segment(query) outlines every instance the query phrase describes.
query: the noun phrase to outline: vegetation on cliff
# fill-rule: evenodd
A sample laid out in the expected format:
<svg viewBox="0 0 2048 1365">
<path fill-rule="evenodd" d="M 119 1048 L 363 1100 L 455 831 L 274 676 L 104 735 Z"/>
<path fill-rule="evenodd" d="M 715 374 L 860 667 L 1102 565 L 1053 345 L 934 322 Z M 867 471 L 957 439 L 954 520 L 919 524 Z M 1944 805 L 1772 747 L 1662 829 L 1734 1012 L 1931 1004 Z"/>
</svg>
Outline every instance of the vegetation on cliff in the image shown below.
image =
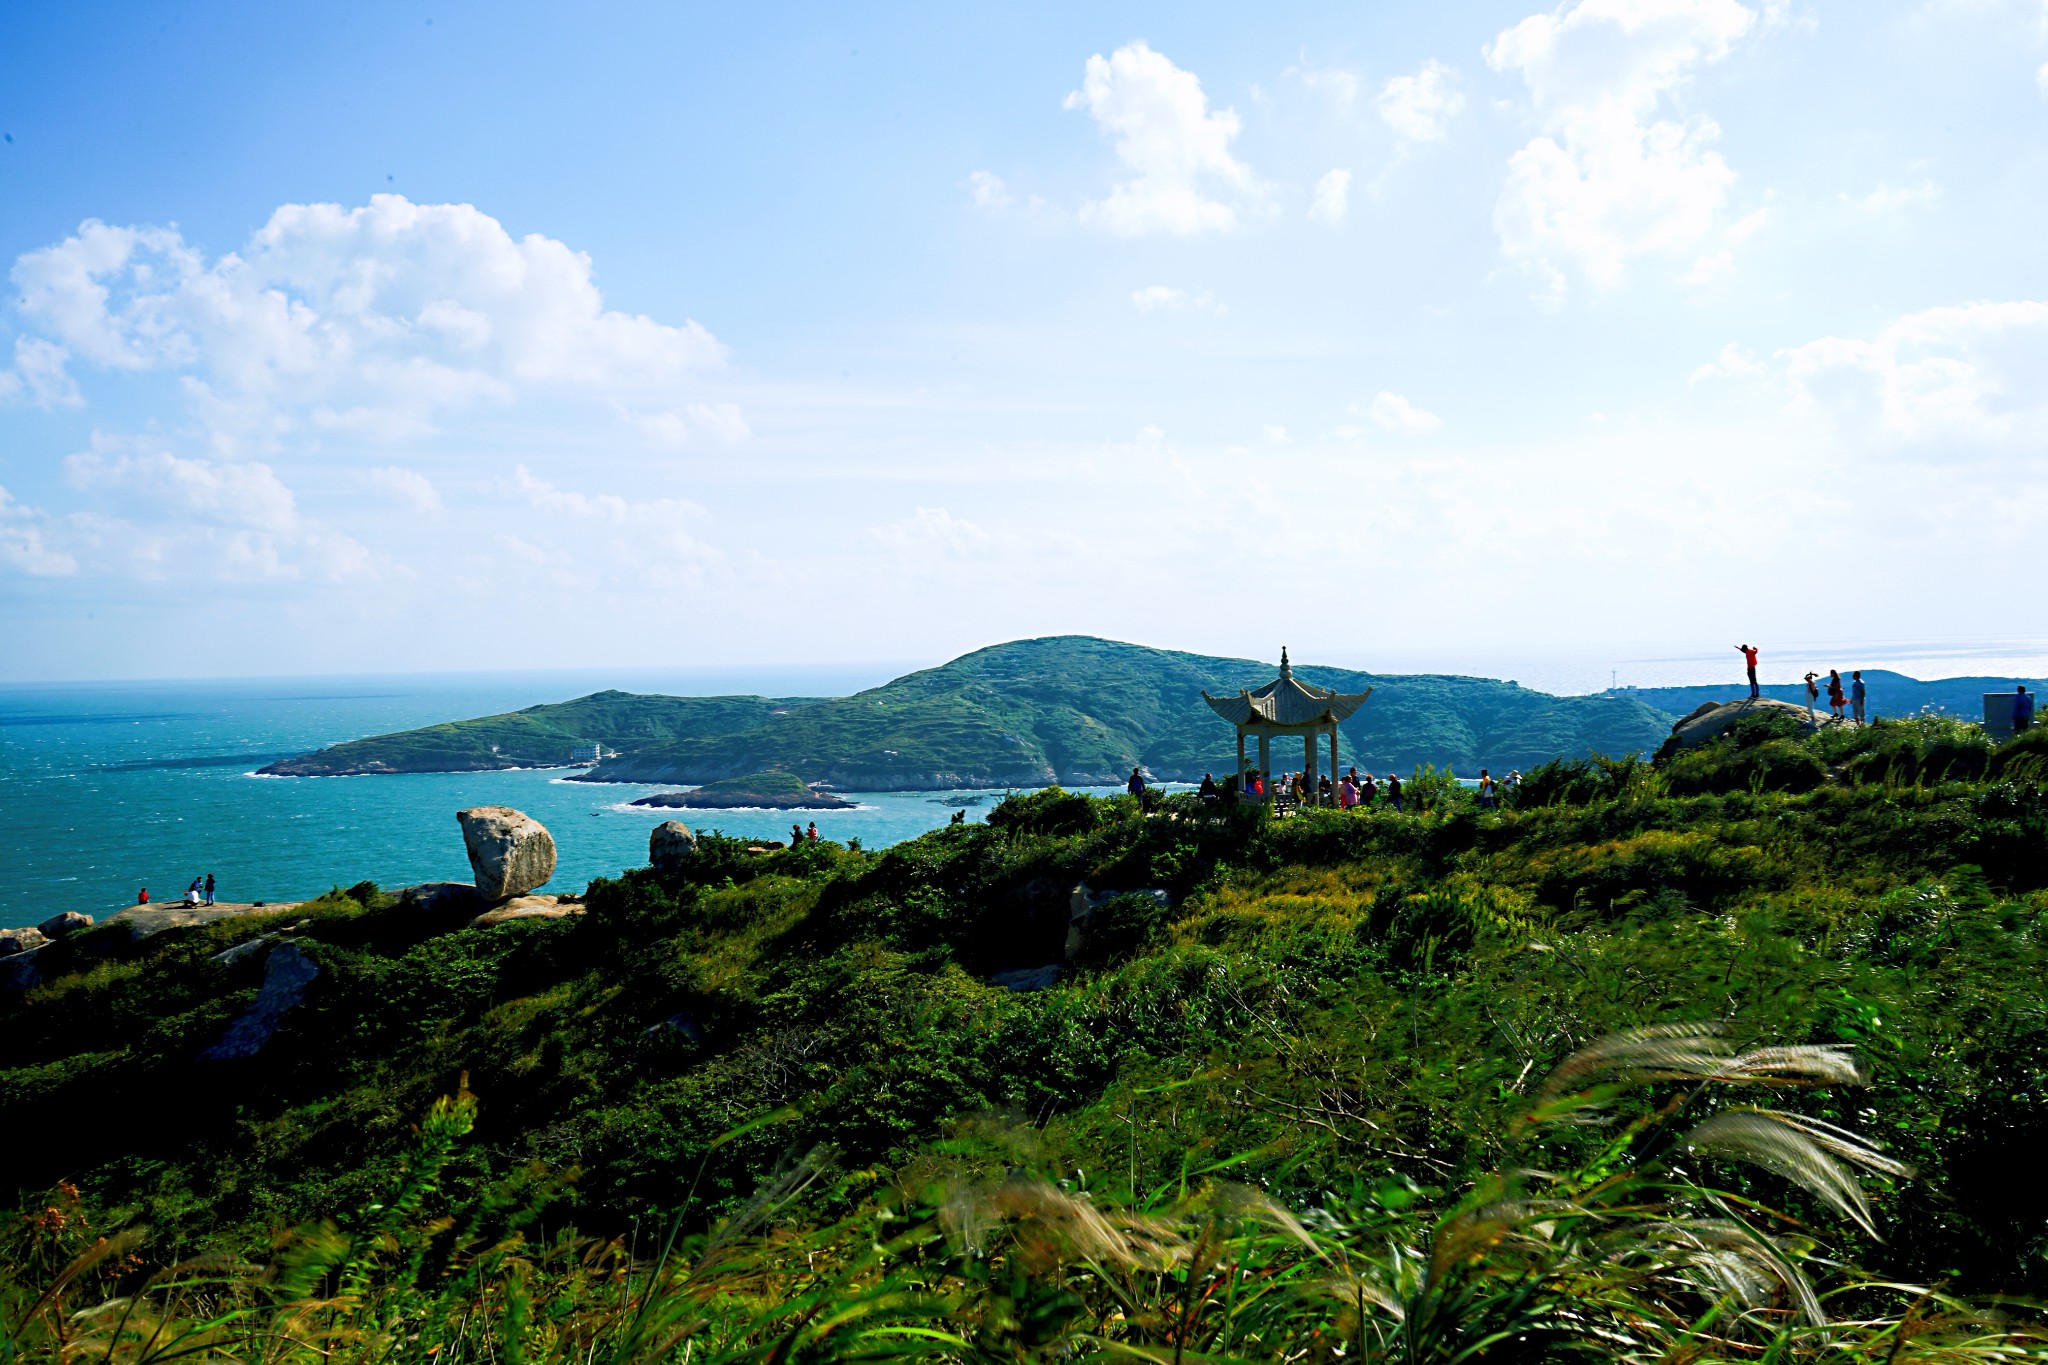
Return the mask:
<svg viewBox="0 0 2048 1365">
<path fill-rule="evenodd" d="M 585 917 L 471 929 L 405 911 L 365 884 L 271 921 L 223 923 L 130 944 L 97 930 L 44 949 L 43 985 L 0 1004 L 0 1098 L 24 1220 L 9 1251 L 9 1323 L 25 1323 L 67 1256 L 132 1223 L 153 1229 L 65 1291 L 76 1308 L 136 1289 L 150 1268 L 207 1249 L 277 1262 L 271 1277 L 206 1292 L 310 1324 L 417 1359 L 676 1359 L 908 1354 L 977 1361 L 1127 1350 L 1152 1357 L 1466 1359 L 1485 1341 L 1510 1359 L 1960 1359 L 2028 1344 L 1948 1297 L 2048 1288 L 2048 1191 L 2034 1171 L 2048 1131 L 2048 741 L 2035 734 L 1996 749 L 1969 727 L 1919 720 L 1811 736 L 1768 723 L 1743 726 L 1660 767 L 1603 758 L 1546 765 L 1498 812 L 1435 773 L 1416 774 L 1408 812 L 1307 812 L 1282 821 L 1175 796 L 1149 819 L 1131 802 L 1040 791 L 878 855 L 820 845 L 759 855 L 712 836 L 679 876 L 640 870 L 590 886 Z M 282 929 L 323 972 L 257 1057 L 227 1064 L 199 1057 L 259 989 L 263 949 L 223 961 L 223 950 Z M 1109 896 L 1058 985 L 1014 994 L 990 976 L 1061 961 L 1076 884 Z M 118 1308 L 74 1326 L 99 1354 Z"/>
<path fill-rule="evenodd" d="M 488 768 L 566 762 L 570 748 L 601 744 L 620 753 L 587 774 L 597 781 L 704 783 L 776 768 L 853 791 L 1120 783 L 1136 762 L 1164 780 L 1192 780 L 1229 769 L 1235 749 L 1231 733 L 1202 702 L 1201 693 L 1226 694 L 1271 680 L 1276 665 L 1161 650 L 1085 637 L 1056 637 L 997 645 L 848 698 L 772 701 L 759 698 L 679 699 L 604 693 L 569 703 L 351 742 L 275 764 L 264 771 L 283 775 Z M 1674 718 L 1631 699 L 1558 697 L 1487 679 L 1432 675 L 1383 675 L 1303 665 L 1294 671 L 1306 682 L 1352 692 L 1375 688 L 1373 698 L 1341 731 L 1345 760 L 1383 771 L 1428 762 L 1472 772 L 1483 763 L 1504 771 L 1563 756 L 1652 750 Z M 1301 766 L 1298 747 L 1274 750 L 1275 767 Z"/>
</svg>

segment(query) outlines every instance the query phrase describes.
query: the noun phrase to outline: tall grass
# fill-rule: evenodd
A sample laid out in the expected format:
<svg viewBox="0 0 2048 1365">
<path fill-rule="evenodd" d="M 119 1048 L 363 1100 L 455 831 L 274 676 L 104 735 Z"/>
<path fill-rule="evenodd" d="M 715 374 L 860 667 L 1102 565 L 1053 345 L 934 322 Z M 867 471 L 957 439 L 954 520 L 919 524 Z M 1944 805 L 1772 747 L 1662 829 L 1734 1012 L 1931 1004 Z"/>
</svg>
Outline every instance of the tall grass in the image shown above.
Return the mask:
<svg viewBox="0 0 2048 1365">
<path fill-rule="evenodd" d="M 1420 1365 L 1481 1360 L 1979 1362 L 2048 1358 L 2048 1336 L 1930 1285 L 1892 1283 L 1829 1258 L 1820 1216 L 1877 1231 L 1883 1193 L 1912 1173 L 1852 1131 L 1799 1112 L 1797 1094 L 1861 1081 L 1855 1057 L 1835 1045 L 1729 1049 L 1709 1026 L 1677 1024 L 1616 1034 L 1574 1053 L 1518 1107 L 1509 1160 L 1498 1172 L 1454 1192 L 1366 1178 L 1297 1210 L 1227 1179 L 1230 1162 L 1133 1198 L 1091 1188 L 1080 1171 L 1017 1172 L 983 1181 L 937 1177 L 856 1203 L 847 1218 L 819 1226 L 792 1226 L 787 1212 L 833 1174 L 829 1152 L 795 1159 L 746 1206 L 708 1230 L 687 1234 L 687 1206 L 660 1234 L 594 1241 L 523 1224 L 520 1188 L 443 1191 L 443 1175 L 473 1126 L 477 1102 L 465 1092 L 435 1103 L 391 1192 L 339 1228 L 325 1223 L 284 1238 L 269 1266 L 199 1260 L 144 1273 L 132 1259 L 140 1232 L 98 1237 L 67 1222 L 61 1206 L 15 1229 L 0 1287 L 0 1360 L 138 1365 L 190 1361 L 548 1365 L 905 1360 L 1371 1361 Z"/>
</svg>

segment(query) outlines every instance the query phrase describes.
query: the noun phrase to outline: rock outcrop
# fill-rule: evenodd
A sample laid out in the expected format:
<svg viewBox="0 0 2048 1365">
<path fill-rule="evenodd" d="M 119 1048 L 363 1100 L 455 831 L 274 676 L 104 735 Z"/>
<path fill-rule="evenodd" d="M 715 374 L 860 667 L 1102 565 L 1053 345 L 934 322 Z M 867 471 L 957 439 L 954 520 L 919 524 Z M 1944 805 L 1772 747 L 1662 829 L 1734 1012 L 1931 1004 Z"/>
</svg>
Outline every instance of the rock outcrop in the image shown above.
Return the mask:
<svg viewBox="0 0 2048 1365">
<path fill-rule="evenodd" d="M 482 806 L 456 812 L 479 893 L 490 901 L 499 901 L 528 892 L 545 884 L 553 875 L 557 861 L 554 841 L 544 825 L 522 812 L 503 806 Z"/>
<path fill-rule="evenodd" d="M 668 874 L 678 873 L 696 855 L 696 836 L 682 821 L 669 820 L 657 825 L 650 834 L 649 845 L 650 864 L 658 871 Z"/>
<path fill-rule="evenodd" d="M 1755 698 L 1744 697 L 1732 702 L 1702 704 L 1677 722 L 1655 757 L 1660 760 L 1683 749 L 1695 747 L 1724 733 L 1745 719 L 1775 716 L 1787 717 L 1809 727 L 1855 726 L 1857 722 L 1847 719 L 1837 720 L 1825 709 L 1810 710 L 1806 706 L 1767 697 Z"/>
<path fill-rule="evenodd" d="M 242 1014 L 229 1025 L 219 1040 L 200 1054 L 205 1060 L 236 1060 L 255 1056 L 275 1036 L 282 1015 L 302 1002 L 309 986 L 321 973 L 317 962 L 294 943 L 285 943 L 273 948 L 266 960 L 264 979 L 256 997 Z"/>
<path fill-rule="evenodd" d="M 400 888 L 396 893 L 403 909 L 426 912 L 454 912 L 479 913 L 488 907 L 489 902 L 473 883 L 451 882 L 431 882 Z"/>
<path fill-rule="evenodd" d="M 94 916 L 75 911 L 65 911 L 44 921 L 37 927 L 48 939 L 57 939 L 93 926 L 95 922 Z"/>
<path fill-rule="evenodd" d="M 11 929 L 0 930 L 0 958 L 34 951 L 50 941 L 41 929 L 33 927 L 23 927 Z"/>
</svg>

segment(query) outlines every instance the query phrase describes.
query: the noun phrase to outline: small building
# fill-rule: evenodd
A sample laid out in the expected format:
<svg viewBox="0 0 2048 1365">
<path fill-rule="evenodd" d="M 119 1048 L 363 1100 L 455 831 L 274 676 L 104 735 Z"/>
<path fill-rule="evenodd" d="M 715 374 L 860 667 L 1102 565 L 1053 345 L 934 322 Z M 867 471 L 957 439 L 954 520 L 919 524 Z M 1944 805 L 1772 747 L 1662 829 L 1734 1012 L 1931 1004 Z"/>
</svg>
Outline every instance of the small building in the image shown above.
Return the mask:
<svg viewBox="0 0 2048 1365">
<path fill-rule="evenodd" d="M 1273 796 L 1270 761 L 1270 741 L 1277 736 L 1300 736 L 1304 745 L 1303 769 L 1313 789 L 1318 773 L 1320 740 L 1327 736 L 1329 755 L 1329 775 L 1334 783 L 1339 775 L 1338 724 L 1354 715 L 1371 694 L 1371 687 L 1361 694 L 1342 694 L 1301 682 L 1294 677 L 1284 646 L 1277 679 L 1254 690 L 1242 690 L 1236 696 L 1214 697 L 1204 691 L 1202 695 L 1213 711 L 1237 730 L 1237 777 L 1242 783 L 1246 772 L 1246 738 L 1257 739 L 1257 771 L 1267 779 L 1268 800 Z"/>
</svg>

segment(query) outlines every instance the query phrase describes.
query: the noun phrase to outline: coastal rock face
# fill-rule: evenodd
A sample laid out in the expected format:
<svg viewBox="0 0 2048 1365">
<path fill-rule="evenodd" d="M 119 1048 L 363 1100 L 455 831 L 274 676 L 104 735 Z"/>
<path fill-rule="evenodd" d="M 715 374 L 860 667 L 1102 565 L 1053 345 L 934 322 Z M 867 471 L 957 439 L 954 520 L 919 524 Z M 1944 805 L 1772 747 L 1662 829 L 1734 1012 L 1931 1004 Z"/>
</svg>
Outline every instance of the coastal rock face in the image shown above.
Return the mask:
<svg viewBox="0 0 2048 1365">
<path fill-rule="evenodd" d="M 92 927 L 95 921 L 93 916 L 75 911 L 67 911 L 43 921 L 38 927 L 41 933 L 51 939 L 61 938 L 73 932 Z"/>
<path fill-rule="evenodd" d="M 266 960 L 264 979 L 258 994 L 241 1016 L 231 1023 L 218 1041 L 200 1054 L 206 1060 L 236 1060 L 255 1056 L 273 1037 L 283 1014 L 303 1001 L 308 987 L 321 972 L 318 963 L 295 944 L 285 943 L 273 949 Z"/>
<path fill-rule="evenodd" d="M 670 874 L 678 873 L 696 854 L 696 837 L 689 827 L 680 821 L 670 820 L 657 825 L 650 834 L 649 849 L 650 863 L 658 871 Z"/>
<path fill-rule="evenodd" d="M 457 812 L 478 892 L 492 902 L 516 896 L 545 884 L 552 877 L 556 864 L 556 849 L 551 835 L 540 822 L 513 808 L 498 806 L 482 806 Z"/>
<path fill-rule="evenodd" d="M 0 958 L 33 951 L 48 943 L 48 938 L 40 929 L 31 927 L 0 930 Z"/>
<path fill-rule="evenodd" d="M 455 882 L 431 882 L 401 888 L 397 893 L 403 909 L 433 913 L 442 911 L 480 913 L 490 904 L 474 884 Z"/>
</svg>

